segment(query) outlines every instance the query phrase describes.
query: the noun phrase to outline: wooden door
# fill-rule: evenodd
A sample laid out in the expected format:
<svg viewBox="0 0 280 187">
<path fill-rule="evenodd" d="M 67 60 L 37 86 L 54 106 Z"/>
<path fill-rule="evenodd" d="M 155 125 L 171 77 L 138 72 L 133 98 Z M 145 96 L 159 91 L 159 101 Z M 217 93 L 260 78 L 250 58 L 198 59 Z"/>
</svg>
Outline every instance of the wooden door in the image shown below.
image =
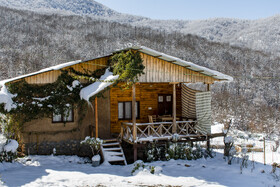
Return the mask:
<svg viewBox="0 0 280 187">
<path fill-rule="evenodd" d="M 158 115 L 171 115 L 172 117 L 172 99 L 173 99 L 171 94 L 159 94 L 158 97 Z"/>
</svg>

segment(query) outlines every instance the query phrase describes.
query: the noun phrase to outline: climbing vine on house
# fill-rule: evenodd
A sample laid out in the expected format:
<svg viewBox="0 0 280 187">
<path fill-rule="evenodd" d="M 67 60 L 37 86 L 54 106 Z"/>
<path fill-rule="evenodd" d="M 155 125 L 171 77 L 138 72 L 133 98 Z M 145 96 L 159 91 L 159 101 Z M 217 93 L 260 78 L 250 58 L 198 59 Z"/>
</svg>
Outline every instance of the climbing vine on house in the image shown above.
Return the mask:
<svg viewBox="0 0 280 187">
<path fill-rule="evenodd" d="M 139 52 L 138 51 L 136 52 L 132 50 L 127 50 L 129 51 L 122 51 L 113 55 L 111 59 L 109 61 L 109 65 L 112 69 L 114 75 L 119 75 L 118 82 L 125 82 L 124 87 L 128 88 L 129 87 L 133 84 L 137 82 L 142 74 L 144 74 L 144 70 L 145 66 L 143 65 L 143 61 Z"/>
<path fill-rule="evenodd" d="M 9 92 L 16 95 L 13 99 L 14 105 L 17 106 L 8 112 L 3 109 L 3 107 L 0 107 L 0 112 L 6 114 L 9 118 L 9 120 L 6 129 L 9 132 L 18 132 L 21 128 L 23 124 L 32 120 L 47 117 L 51 118 L 53 114 L 59 114 L 66 113 L 63 111 L 69 111 L 70 107 L 78 108 L 78 109 L 85 105 L 85 101 L 80 100 L 79 93 L 82 85 L 70 75 L 69 75 L 68 71 L 62 71 L 61 75 L 58 78 L 54 83 L 51 83 L 42 85 L 32 84 L 28 84 L 24 79 L 14 83 L 11 83 L 7 85 Z"/>
<path fill-rule="evenodd" d="M 105 72 L 108 67 L 103 67 L 91 72 L 85 69 L 82 73 L 72 68 L 65 70 L 61 70 L 61 74 L 55 82 L 42 85 L 28 84 L 24 79 L 13 83 L 7 83 L 7 87 L 10 93 L 16 95 L 13 99 L 14 105 L 17 106 L 8 112 L 4 109 L 4 105 L 0 103 L 0 113 L 6 114 L 9 119 L 5 121 L 6 125 L 6 131 L 12 133 L 18 134 L 23 124 L 32 120 L 47 117 L 51 118 L 53 114 L 61 114 L 65 111 L 69 111 L 70 107 L 78 108 L 79 118 L 79 123 L 82 121 L 85 115 L 87 107 L 86 101 L 80 99 L 80 95 L 79 94 L 82 88 L 95 81 L 100 81 L 99 79 Z M 137 81 L 139 76 L 144 73 L 144 68 L 143 61 L 139 52 L 128 50 L 129 51 L 124 51 L 114 54 L 108 61 L 108 65 L 113 73 L 115 75 L 119 75 L 118 79 L 114 81 L 113 86 L 116 86 L 119 82 L 126 83 L 122 85 L 127 88 Z M 88 83 L 84 84 L 79 84 L 81 83 L 77 80 L 86 79 Z M 101 97 L 106 90 L 103 91 L 93 97 Z"/>
</svg>

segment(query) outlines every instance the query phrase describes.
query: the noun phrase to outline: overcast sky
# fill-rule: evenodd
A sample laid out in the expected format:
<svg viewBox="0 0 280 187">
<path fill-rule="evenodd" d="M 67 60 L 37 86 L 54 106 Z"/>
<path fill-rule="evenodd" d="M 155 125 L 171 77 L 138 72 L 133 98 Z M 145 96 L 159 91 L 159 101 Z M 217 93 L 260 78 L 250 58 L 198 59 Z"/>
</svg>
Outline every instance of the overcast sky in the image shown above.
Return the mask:
<svg viewBox="0 0 280 187">
<path fill-rule="evenodd" d="M 106 6 L 119 12 L 124 13 L 143 16 L 156 19 L 188 19 L 188 20 L 213 18 L 222 17 L 233 18 L 250 19 L 254 19 L 263 18 L 275 15 L 280 13 L 280 0 L 95 0 L 100 3 Z"/>
</svg>

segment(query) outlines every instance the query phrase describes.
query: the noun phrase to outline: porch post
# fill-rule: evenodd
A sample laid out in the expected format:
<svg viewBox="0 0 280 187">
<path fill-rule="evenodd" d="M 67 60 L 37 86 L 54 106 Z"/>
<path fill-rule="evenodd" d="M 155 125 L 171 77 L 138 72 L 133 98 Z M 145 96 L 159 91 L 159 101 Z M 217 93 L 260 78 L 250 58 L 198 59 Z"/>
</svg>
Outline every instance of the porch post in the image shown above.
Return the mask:
<svg viewBox="0 0 280 187">
<path fill-rule="evenodd" d="M 97 101 L 97 97 L 95 97 L 95 130 L 96 134 L 95 132 L 95 137 L 98 138 L 98 116 Z"/>
<path fill-rule="evenodd" d="M 134 151 L 134 161 L 138 160 L 137 159 L 137 145 L 134 144 L 138 144 L 136 142 L 137 135 L 136 120 L 136 110 L 135 112 L 136 106 L 136 93 L 135 84 L 133 84 L 132 87 L 132 115 L 133 131 L 133 139 L 134 147 L 133 145 Z"/>
<path fill-rule="evenodd" d="M 173 83 L 173 123 L 172 132 L 173 134 L 177 132 L 177 128 L 176 117 L 176 85 L 177 84 Z"/>
<path fill-rule="evenodd" d="M 205 91 L 210 91 L 210 84 L 207 84 L 207 90 Z"/>
<path fill-rule="evenodd" d="M 209 136 L 206 137 L 207 145 L 207 150 L 211 149 L 210 148 L 210 140 Z M 205 91 L 210 91 L 210 84 L 207 84 L 207 89 L 206 87 L 207 90 Z"/>
</svg>

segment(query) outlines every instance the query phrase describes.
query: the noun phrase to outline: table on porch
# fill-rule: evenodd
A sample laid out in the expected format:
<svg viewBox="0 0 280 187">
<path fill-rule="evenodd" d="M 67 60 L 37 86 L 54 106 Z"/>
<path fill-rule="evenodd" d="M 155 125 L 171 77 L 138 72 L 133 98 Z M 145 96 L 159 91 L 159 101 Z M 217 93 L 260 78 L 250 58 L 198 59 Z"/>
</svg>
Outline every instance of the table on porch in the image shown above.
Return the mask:
<svg viewBox="0 0 280 187">
<path fill-rule="evenodd" d="M 173 117 L 171 116 L 158 116 L 157 119 L 158 117 L 159 121 L 166 122 L 174 120 L 173 119 Z M 176 121 L 179 121 L 180 118 L 178 117 L 176 117 Z"/>
</svg>

